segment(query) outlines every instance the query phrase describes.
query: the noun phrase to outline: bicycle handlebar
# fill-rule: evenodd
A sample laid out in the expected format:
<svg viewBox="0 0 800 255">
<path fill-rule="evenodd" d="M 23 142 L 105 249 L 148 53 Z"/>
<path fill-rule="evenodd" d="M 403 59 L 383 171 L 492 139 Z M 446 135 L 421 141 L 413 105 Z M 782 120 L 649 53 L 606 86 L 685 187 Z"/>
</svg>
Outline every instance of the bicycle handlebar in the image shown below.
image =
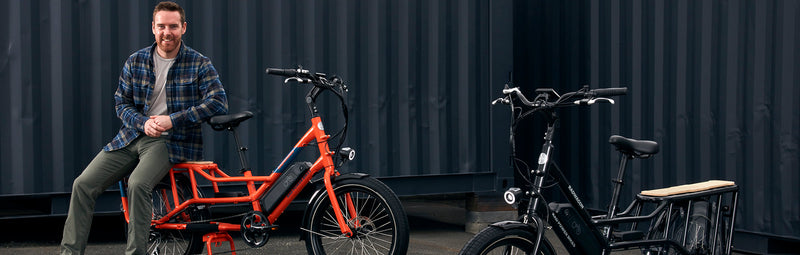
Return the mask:
<svg viewBox="0 0 800 255">
<path fill-rule="evenodd" d="M 312 72 L 303 68 L 299 66 L 295 69 L 268 68 L 264 71 L 268 74 L 286 77 L 284 83 L 292 81 L 300 83 L 312 84 L 314 87 L 309 90 L 305 100 L 313 117 L 320 117 L 316 103 L 317 98 L 323 91 L 330 91 L 338 97 L 341 103 L 342 114 L 344 118 L 344 124 L 341 130 L 332 136 L 329 137 L 333 138 L 340 135 L 339 144 L 331 147 L 335 154 L 339 154 L 346 137 L 348 122 L 348 110 L 347 99 L 348 85 L 341 79 L 337 76 L 333 74 L 330 78 L 324 73 Z M 337 167 L 342 165 L 345 160 L 341 160 Z"/>
<path fill-rule="evenodd" d="M 330 89 L 336 87 L 341 87 L 346 93 L 347 89 L 347 85 L 345 85 L 341 79 L 334 75 L 329 81 L 325 73 L 313 73 L 308 70 L 299 67 L 294 69 L 267 68 L 265 72 L 268 74 L 287 77 L 284 81 L 284 83 L 288 83 L 290 81 L 295 81 L 299 83 L 309 83 L 317 87 L 325 89 Z"/>
<path fill-rule="evenodd" d="M 507 87 L 502 90 L 505 97 L 499 98 L 493 101 L 492 104 L 500 103 L 511 104 L 511 95 L 515 95 L 524 105 L 537 108 L 550 108 L 559 106 L 576 105 L 590 105 L 599 102 L 607 102 L 614 104 L 614 100 L 605 97 L 619 96 L 627 94 L 628 87 L 590 89 L 586 86 L 577 91 L 567 93 L 560 95 L 552 89 L 537 89 L 537 95 L 532 102 L 522 93 L 518 87 L 509 88 Z M 550 101 L 551 94 L 557 98 Z M 567 100 L 575 100 L 570 102 Z"/>
</svg>

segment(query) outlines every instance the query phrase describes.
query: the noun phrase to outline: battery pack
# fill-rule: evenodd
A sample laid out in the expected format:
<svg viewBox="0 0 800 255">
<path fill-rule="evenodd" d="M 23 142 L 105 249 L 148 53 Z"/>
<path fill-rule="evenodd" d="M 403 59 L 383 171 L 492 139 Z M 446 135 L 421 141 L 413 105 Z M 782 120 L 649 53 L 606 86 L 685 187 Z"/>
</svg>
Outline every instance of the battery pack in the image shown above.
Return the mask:
<svg viewBox="0 0 800 255">
<path fill-rule="evenodd" d="M 289 167 L 278 179 L 267 192 L 261 201 L 262 210 L 267 213 L 271 212 L 297 183 L 303 176 L 303 173 L 310 169 L 312 164 L 309 162 L 297 162 Z"/>
<path fill-rule="evenodd" d="M 593 232 L 593 230 L 585 221 L 581 220 L 580 216 L 575 208 L 571 204 L 565 203 L 551 203 L 549 206 L 553 215 L 551 222 L 556 233 L 562 240 L 566 240 L 566 242 L 562 242 L 571 254 L 601 254 L 603 247 Z"/>
</svg>

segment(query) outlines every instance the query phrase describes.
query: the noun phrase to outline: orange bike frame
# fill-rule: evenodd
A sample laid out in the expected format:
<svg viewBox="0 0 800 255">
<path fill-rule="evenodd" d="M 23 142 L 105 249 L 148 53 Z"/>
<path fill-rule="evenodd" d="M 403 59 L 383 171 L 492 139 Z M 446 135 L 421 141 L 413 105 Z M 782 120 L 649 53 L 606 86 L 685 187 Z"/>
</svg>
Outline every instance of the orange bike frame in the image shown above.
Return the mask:
<svg viewBox="0 0 800 255">
<path fill-rule="evenodd" d="M 244 176 L 236 177 L 227 175 L 214 163 L 180 163 L 173 166 L 169 173 L 174 204 L 166 216 L 151 221 L 156 228 L 163 229 L 186 229 L 186 223 L 166 223 L 169 219 L 184 211 L 192 204 L 252 203 L 254 211 L 261 211 L 261 205 L 259 200 L 279 177 L 303 147 L 316 139 L 320 155 L 300 181 L 281 201 L 272 212 L 266 212 L 270 223 L 275 222 L 277 219 L 310 181 L 314 174 L 324 169 L 324 185 L 333 208 L 342 233 L 349 237 L 354 233 L 349 228 L 334 194 L 331 177 L 339 174 L 334 168 L 331 152 L 327 143 L 330 136 L 325 133 L 320 117 L 316 116 L 311 119 L 313 125 L 298 142 L 290 152 L 272 173 L 267 176 L 253 176 L 250 170 L 244 172 Z M 218 183 L 231 182 L 247 182 L 248 196 L 235 197 L 203 198 L 198 194 L 197 174 L 211 182 L 215 192 L 219 192 Z M 192 198 L 181 202 L 178 197 L 175 174 L 188 173 L 193 191 Z M 120 188 L 125 218 L 129 221 L 128 205 L 124 187 L 120 181 Z M 239 224 L 219 223 L 219 231 L 239 231 L 241 227 Z M 352 201 L 347 195 L 347 211 L 355 218 L 355 211 Z M 261 182 L 257 189 L 254 182 Z"/>
</svg>

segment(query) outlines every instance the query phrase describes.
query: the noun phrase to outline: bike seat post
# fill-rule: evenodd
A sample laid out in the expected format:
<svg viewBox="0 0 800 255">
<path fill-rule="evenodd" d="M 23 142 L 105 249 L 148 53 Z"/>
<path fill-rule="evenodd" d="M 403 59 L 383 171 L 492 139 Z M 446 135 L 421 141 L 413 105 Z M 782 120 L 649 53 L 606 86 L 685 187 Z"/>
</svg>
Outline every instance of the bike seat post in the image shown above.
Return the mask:
<svg viewBox="0 0 800 255">
<path fill-rule="evenodd" d="M 237 147 L 237 151 L 240 159 L 240 163 L 242 168 L 240 172 L 243 173 L 251 170 L 248 164 L 247 158 L 246 155 L 247 148 L 243 146 L 242 145 L 239 138 L 238 134 L 236 131 L 236 127 L 228 127 L 228 130 L 232 132 Z"/>
<path fill-rule="evenodd" d="M 624 185 L 624 177 L 627 161 L 634 158 L 633 156 L 621 151 L 621 156 L 619 168 L 617 178 L 611 180 L 613 184 L 613 191 L 611 201 L 608 207 L 608 212 L 606 216 L 607 219 L 611 219 L 614 218 L 617 211 L 618 204 L 622 186 Z M 611 236 L 611 230 L 608 225 L 605 229 L 605 234 L 607 238 Z"/>
</svg>

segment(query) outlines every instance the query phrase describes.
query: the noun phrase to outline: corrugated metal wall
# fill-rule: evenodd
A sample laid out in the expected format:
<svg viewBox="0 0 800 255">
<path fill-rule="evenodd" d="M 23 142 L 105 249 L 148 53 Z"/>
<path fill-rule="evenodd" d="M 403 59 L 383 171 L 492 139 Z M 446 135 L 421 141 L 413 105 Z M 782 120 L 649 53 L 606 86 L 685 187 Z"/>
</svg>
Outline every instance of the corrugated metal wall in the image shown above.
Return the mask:
<svg viewBox="0 0 800 255">
<path fill-rule="evenodd" d="M 607 142 L 608 136 L 616 134 L 659 141 L 662 151 L 653 159 L 637 160 L 628 170 L 624 198 L 630 198 L 642 188 L 647 189 L 712 179 L 736 180 L 742 191 L 736 229 L 800 238 L 800 107 L 796 104 L 800 91 L 800 49 L 800 1 L 655 1 L 615 0 L 610 1 L 517 1 L 515 7 L 515 54 L 526 58 L 514 60 L 517 82 L 531 92 L 537 87 L 553 86 L 565 91 L 577 89 L 585 83 L 595 87 L 629 86 L 629 95 L 617 99 L 618 105 L 596 105 L 590 109 L 566 111 L 562 121 L 560 147 L 561 165 L 592 207 L 605 208 L 611 193 L 611 180 L 616 174 L 619 156 Z M 538 153 L 540 142 L 527 149 L 531 153 Z M 535 132 L 530 138 L 540 139 L 541 133 Z"/>
<path fill-rule="evenodd" d="M 181 1 L 189 16 L 186 43 L 211 57 L 229 93 L 232 111 L 249 109 L 259 114 L 244 127 L 253 167 L 262 172 L 270 171 L 305 129 L 306 113 L 301 99 L 305 89 L 281 84 L 280 79 L 263 75 L 264 68 L 302 66 L 315 70 L 338 74 L 351 84 L 352 122 L 348 143 L 361 152 L 352 168 L 382 176 L 498 171 L 506 165 L 505 109 L 489 108 L 488 102 L 497 96 L 508 71 L 513 68 L 515 81 L 527 91 L 546 86 L 567 90 L 589 83 L 594 87 L 629 86 L 631 93 L 616 104 L 564 112 L 559 148 L 562 168 L 586 195 L 587 204 L 599 208 L 606 204 L 618 158 L 606 141 L 609 135 L 618 134 L 660 141 L 663 150 L 656 158 L 633 163 L 623 197 L 630 197 L 641 188 L 651 188 L 715 178 L 736 180 L 743 190 L 737 229 L 800 237 L 800 184 L 798 140 L 800 108 L 793 101 L 798 95 L 798 3 L 794 1 L 393 1 L 340 1 Z M 9 20 L 0 25 L 0 86 L 7 89 L 0 97 L 0 195 L 67 191 L 72 181 L 94 155 L 117 131 L 120 121 L 114 116 L 112 95 L 122 63 L 130 53 L 152 42 L 149 24 L 154 1 L 11 1 L 0 2 L 0 17 Z M 239 167 L 228 135 L 207 133 L 207 156 L 234 170 Z M 329 129 L 342 122 L 338 112 L 330 111 Z M 540 132 L 531 132 L 521 139 L 540 138 Z M 539 143 L 534 141 L 528 151 L 538 151 Z M 336 110 L 333 100 L 323 104 Z"/>
<path fill-rule="evenodd" d="M 303 67 L 316 71 L 341 75 L 350 85 L 351 122 L 348 144 L 361 152 L 351 168 L 378 176 L 391 176 L 483 172 L 491 171 L 487 149 L 490 145 L 489 129 L 490 73 L 490 1 L 279 1 L 178 1 L 186 8 L 188 25 L 185 42 L 211 58 L 228 93 L 231 111 L 252 110 L 257 116 L 242 129 L 253 167 L 262 174 L 271 171 L 306 130 L 308 114 L 302 99 L 308 88 L 282 84 L 282 79 L 263 74 L 266 67 Z M 7 91 L 0 96 L 0 194 L 22 194 L 69 191 L 72 181 L 101 147 L 114 136 L 121 124 L 113 110 L 113 95 L 121 66 L 129 54 L 153 42 L 150 26 L 152 10 L 157 1 L 19 1 L 13 0 L 0 3 L 0 16 L 7 20 L 0 27 L 0 82 Z M 206 132 L 206 156 L 233 170 L 240 169 L 229 134 Z M 329 116 L 326 128 L 337 131 L 343 119 L 332 94 L 322 104 Z M 505 74 L 511 69 L 509 51 L 505 58 Z M 510 45 L 511 37 L 504 37 L 496 46 Z"/>
</svg>

